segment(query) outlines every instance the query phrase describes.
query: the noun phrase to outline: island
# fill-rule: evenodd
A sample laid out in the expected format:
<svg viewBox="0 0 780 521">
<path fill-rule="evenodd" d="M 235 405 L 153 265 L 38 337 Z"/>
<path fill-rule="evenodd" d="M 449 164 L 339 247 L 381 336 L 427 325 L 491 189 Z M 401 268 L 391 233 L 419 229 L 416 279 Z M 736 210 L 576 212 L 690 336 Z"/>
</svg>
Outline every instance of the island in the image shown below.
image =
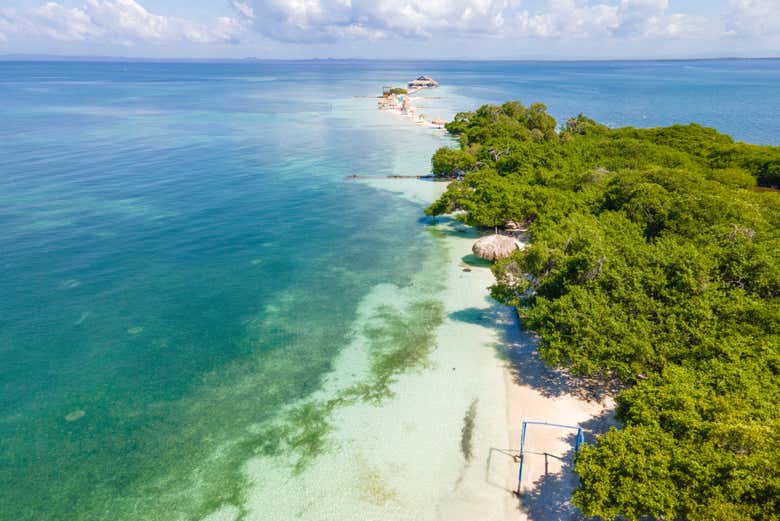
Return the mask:
<svg viewBox="0 0 780 521">
<path fill-rule="evenodd" d="M 445 193 L 426 210 L 429 215 L 455 214 L 463 222 L 509 238 L 504 246 L 491 243 L 478 248 L 494 261 L 492 297 L 516 308 L 524 328 L 540 336 L 539 352 L 544 361 L 615 397 L 618 425 L 581 448 L 574 461 L 579 484 L 572 500 L 585 515 L 608 519 L 775 519 L 780 507 L 780 233 L 780 148 L 739 143 L 716 130 L 695 124 L 655 128 L 610 128 L 581 114 L 559 125 L 540 102 L 527 106 L 515 101 L 458 114 L 446 127 L 460 146 L 441 148 L 432 158 L 433 175 L 452 180 Z M 516 249 L 513 239 L 520 227 L 529 243 Z"/>
<path fill-rule="evenodd" d="M 415 99 L 413 95 L 425 89 L 437 88 L 440 83 L 428 76 L 423 75 L 407 83 L 408 88 L 400 87 L 391 87 L 387 86 L 383 87 L 381 96 L 378 103 L 379 108 L 385 111 L 391 112 L 405 116 L 415 123 L 422 126 L 438 129 L 443 129 L 446 121 L 439 119 L 427 119 L 426 116 L 418 111 L 414 104 Z"/>
</svg>

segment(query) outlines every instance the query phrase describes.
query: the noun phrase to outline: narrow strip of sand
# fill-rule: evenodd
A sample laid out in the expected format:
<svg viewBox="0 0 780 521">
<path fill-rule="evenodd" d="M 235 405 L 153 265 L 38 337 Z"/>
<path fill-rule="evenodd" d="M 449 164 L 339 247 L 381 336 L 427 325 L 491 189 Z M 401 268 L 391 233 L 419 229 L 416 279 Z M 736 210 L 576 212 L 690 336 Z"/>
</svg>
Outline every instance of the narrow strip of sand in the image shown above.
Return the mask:
<svg viewBox="0 0 780 521">
<path fill-rule="evenodd" d="M 575 482 L 571 469 L 572 432 L 544 427 L 528 432 L 522 494 L 516 497 L 521 421 L 528 420 L 581 425 L 589 430 L 600 429 L 609 414 L 609 401 L 587 400 L 576 382 L 546 367 L 537 357 L 534 338 L 521 330 L 514 310 L 491 299 L 488 290 L 494 279 L 489 265 L 473 256 L 470 249 L 480 232 L 448 217 L 427 224 L 437 246 L 406 287 L 380 283 L 359 303 L 353 339 L 341 352 L 324 384 L 306 401 L 324 404 L 341 390 L 364 380 L 370 360 L 370 341 L 366 334 L 389 317 L 394 327 L 408 328 L 410 304 L 431 299 L 444 305 L 444 320 L 435 332 L 435 346 L 421 365 L 394 377 L 388 395 L 377 401 L 357 401 L 332 408 L 323 421 L 329 426 L 317 455 L 292 453 L 269 458 L 259 454 L 243 464 L 249 490 L 243 505 L 223 503 L 205 518 L 209 521 L 292 519 L 317 521 L 498 521 L 575 519 L 578 515 L 569 502 Z M 445 189 L 445 184 L 417 179 L 379 179 L 357 181 L 393 192 L 422 206 L 431 202 Z M 291 472 L 301 455 L 309 460 L 300 472 Z"/>
<path fill-rule="evenodd" d="M 418 93 L 428 89 L 420 88 L 409 90 L 407 94 L 398 95 L 392 94 L 386 97 L 380 98 L 378 105 L 383 111 L 399 115 L 408 119 L 419 126 L 434 129 L 443 129 L 445 124 L 444 120 L 436 119 L 430 119 L 424 114 L 417 105 L 418 100 L 426 99 L 422 96 L 414 96 Z"/>
</svg>

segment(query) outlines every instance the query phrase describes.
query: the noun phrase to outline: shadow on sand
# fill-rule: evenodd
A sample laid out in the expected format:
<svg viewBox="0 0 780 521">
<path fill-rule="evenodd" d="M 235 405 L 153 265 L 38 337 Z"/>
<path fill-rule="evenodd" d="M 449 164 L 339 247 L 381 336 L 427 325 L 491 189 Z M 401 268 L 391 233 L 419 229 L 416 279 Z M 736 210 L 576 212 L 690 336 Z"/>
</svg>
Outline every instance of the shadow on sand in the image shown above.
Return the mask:
<svg viewBox="0 0 780 521">
<path fill-rule="evenodd" d="M 487 296 L 489 306 L 484 308 L 467 308 L 451 313 L 449 319 L 496 328 L 500 338 L 495 347 L 505 361 L 516 384 L 529 386 L 548 397 L 556 397 L 569 394 L 585 400 L 601 400 L 616 393 L 617 388 L 594 378 L 577 377 L 563 370 L 552 368 L 542 361 L 537 350 L 538 338 L 531 333 L 523 330 L 520 319 L 514 309 L 498 303 Z M 518 497 L 515 490 L 507 490 L 505 482 L 497 482 L 492 476 L 491 466 L 500 458 L 513 458 L 515 464 L 519 464 L 519 451 L 515 448 L 491 448 L 486 463 L 485 479 L 487 483 L 517 497 L 517 509 L 533 521 L 570 521 L 587 519 L 571 504 L 571 497 L 577 485 L 577 477 L 573 470 L 575 436 L 573 432 L 567 439 L 571 448 L 564 454 L 537 454 L 545 457 L 545 461 L 557 459 L 559 471 L 547 473 L 533 483 L 529 490 Z M 613 410 L 608 410 L 580 425 L 584 430 L 586 443 L 594 443 L 596 435 L 604 433 L 615 423 Z"/>
<path fill-rule="evenodd" d="M 489 297 L 490 308 L 468 308 L 449 314 L 451 319 L 474 324 L 495 325 L 501 338 L 495 348 L 506 361 L 516 383 L 529 386 L 548 397 L 556 397 L 569 394 L 588 401 L 600 401 L 609 396 L 615 395 L 621 388 L 618 383 L 611 383 L 595 377 L 586 377 L 573 375 L 566 370 L 550 367 L 539 357 L 538 346 L 539 340 L 533 333 L 523 330 L 521 321 L 515 310 L 498 303 Z"/>
<path fill-rule="evenodd" d="M 572 495 L 577 486 L 577 477 L 573 470 L 574 460 L 573 450 L 575 434 L 571 434 L 567 440 L 572 448 L 559 458 L 563 464 L 561 472 L 551 473 L 546 473 L 534 483 L 530 491 L 526 491 L 520 498 L 518 509 L 526 514 L 531 521 L 578 521 L 592 519 L 583 516 L 571 502 Z M 614 415 L 612 411 L 606 411 L 588 421 L 580 424 L 584 431 L 587 443 L 594 443 L 596 436 L 607 431 L 609 427 L 615 425 Z"/>
</svg>

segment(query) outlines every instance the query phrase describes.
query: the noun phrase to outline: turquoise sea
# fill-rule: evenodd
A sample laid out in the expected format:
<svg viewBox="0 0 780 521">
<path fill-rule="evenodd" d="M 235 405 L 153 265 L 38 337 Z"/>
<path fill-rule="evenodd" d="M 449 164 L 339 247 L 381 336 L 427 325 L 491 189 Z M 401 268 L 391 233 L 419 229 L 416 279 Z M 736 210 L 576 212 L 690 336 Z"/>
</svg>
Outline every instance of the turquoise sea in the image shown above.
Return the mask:
<svg viewBox="0 0 780 521">
<path fill-rule="evenodd" d="M 400 62 L 342 61 L 214 63 L 156 63 L 0 62 L 0 466 L 0 520 L 61 520 L 202 519 L 225 504 L 238 505 L 239 514 L 224 513 L 224 520 L 246 513 L 246 464 L 252 457 L 289 458 L 290 449 L 277 444 L 290 424 L 307 422 L 306 437 L 325 424 L 335 405 L 290 415 L 290 407 L 318 393 L 342 351 L 362 332 L 360 305 L 379 288 L 419 288 L 419 299 L 377 313 L 367 336 L 378 345 L 428 337 L 424 316 L 436 321 L 436 262 L 445 262 L 439 239 L 422 220 L 423 204 L 344 177 L 426 174 L 435 148 L 451 142 L 447 136 L 378 111 L 374 97 L 384 85 L 400 84 L 425 72 L 442 83 L 422 111 L 445 118 L 485 103 L 515 99 L 545 102 L 558 121 L 581 112 L 610 125 L 653 126 L 696 121 L 750 142 L 780 145 L 780 60 L 729 60 L 653 62 Z M 328 447 L 298 439 L 298 466 L 286 467 L 290 479 Z"/>
</svg>

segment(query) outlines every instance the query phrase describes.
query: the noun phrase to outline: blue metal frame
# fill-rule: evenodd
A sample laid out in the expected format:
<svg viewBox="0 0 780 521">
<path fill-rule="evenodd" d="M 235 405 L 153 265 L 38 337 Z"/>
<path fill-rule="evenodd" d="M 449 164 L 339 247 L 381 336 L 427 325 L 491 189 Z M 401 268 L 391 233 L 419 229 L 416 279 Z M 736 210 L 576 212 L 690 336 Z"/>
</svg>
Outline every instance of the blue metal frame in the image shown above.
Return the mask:
<svg viewBox="0 0 780 521">
<path fill-rule="evenodd" d="M 517 491 L 519 497 L 521 490 L 524 456 L 525 456 L 524 449 L 526 434 L 528 425 L 538 425 L 554 427 L 577 430 L 574 451 L 575 455 L 579 450 L 580 446 L 584 443 L 584 434 L 582 428 L 579 426 L 574 426 L 536 421 L 523 421 L 522 433 L 521 437 L 520 460 Z"/>
</svg>

